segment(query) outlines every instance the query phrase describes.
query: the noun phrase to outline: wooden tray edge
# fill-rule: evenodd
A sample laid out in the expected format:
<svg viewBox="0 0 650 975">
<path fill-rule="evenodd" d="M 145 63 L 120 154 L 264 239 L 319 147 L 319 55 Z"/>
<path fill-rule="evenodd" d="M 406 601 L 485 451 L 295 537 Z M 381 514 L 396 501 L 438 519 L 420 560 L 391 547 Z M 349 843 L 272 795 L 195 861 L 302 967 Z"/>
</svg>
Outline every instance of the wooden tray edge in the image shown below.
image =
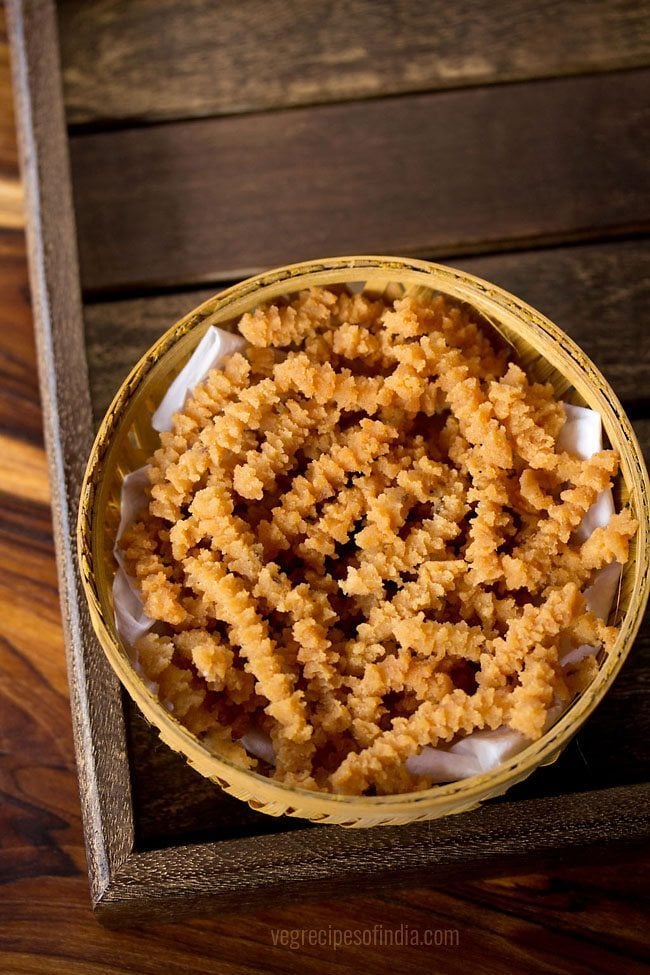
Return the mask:
<svg viewBox="0 0 650 975">
<path fill-rule="evenodd" d="M 526 871 L 552 869 L 560 858 L 574 863 L 587 858 L 617 862 L 638 853 L 638 842 L 650 838 L 650 822 L 645 812 L 650 801 L 650 784 L 643 784 L 517 802 L 517 820 L 503 821 L 503 804 L 484 805 L 474 811 L 411 827 L 378 827 L 372 830 L 347 830 L 334 826 L 256 838 L 252 853 L 244 840 L 154 850 L 132 854 L 122 864 L 95 905 L 97 919 L 109 926 L 126 926 L 153 920 L 174 920 L 215 910 L 242 910 L 300 899 L 339 896 L 342 891 L 367 892 L 387 884 L 427 883 L 436 888 L 455 881 L 520 872 L 525 864 Z"/>
<path fill-rule="evenodd" d="M 25 193 L 27 246 L 44 429 L 52 496 L 52 511 L 63 627 L 65 639 L 73 730 L 92 900 L 96 901 L 106 892 L 113 872 L 134 848 L 134 832 L 125 722 L 120 687 L 95 642 L 78 573 L 74 543 L 77 506 L 83 472 L 94 435 L 85 350 L 75 226 L 62 93 L 56 15 L 52 0 L 8 0 L 7 8 L 19 149 Z"/>
</svg>

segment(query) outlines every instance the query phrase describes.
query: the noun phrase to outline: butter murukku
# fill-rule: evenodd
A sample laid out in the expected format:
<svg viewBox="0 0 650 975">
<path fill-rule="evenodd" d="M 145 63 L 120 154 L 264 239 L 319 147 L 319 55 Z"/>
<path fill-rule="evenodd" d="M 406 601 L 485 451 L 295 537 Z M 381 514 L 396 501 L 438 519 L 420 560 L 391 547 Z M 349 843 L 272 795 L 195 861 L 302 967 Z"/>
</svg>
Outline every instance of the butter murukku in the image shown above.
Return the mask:
<svg viewBox="0 0 650 975">
<path fill-rule="evenodd" d="M 426 746 L 449 743 L 478 729 L 512 728 L 533 741 L 543 733 L 555 705 L 565 705 L 593 679 L 599 663 L 579 647 L 611 648 L 618 632 L 588 609 L 583 593 L 603 566 L 625 562 L 637 524 L 626 507 L 584 540 L 577 533 L 581 520 L 618 472 L 618 457 L 606 449 L 584 461 L 557 446 L 566 415 L 550 386 L 533 382 L 470 309 L 437 295 L 371 297 L 338 289 L 313 288 L 247 312 L 237 324 L 249 346 L 212 370 L 190 395 L 150 462 L 148 506 L 121 537 L 122 555 L 148 615 L 158 626 L 135 644 L 138 666 L 171 712 L 215 752 L 293 786 L 355 794 L 387 794 L 427 788 L 429 779 L 409 773 L 406 761 Z M 251 732 L 268 736 L 276 764 L 251 758 L 238 741 Z"/>
</svg>

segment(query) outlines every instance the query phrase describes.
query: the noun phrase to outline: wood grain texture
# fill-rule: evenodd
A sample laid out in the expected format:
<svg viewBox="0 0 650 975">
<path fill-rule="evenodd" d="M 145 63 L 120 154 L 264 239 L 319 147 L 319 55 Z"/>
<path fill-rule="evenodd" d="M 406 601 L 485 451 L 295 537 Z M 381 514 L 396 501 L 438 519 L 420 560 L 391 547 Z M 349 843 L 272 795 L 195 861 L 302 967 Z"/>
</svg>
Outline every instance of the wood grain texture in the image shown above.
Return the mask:
<svg viewBox="0 0 650 975">
<path fill-rule="evenodd" d="M 21 182 L 19 178 L 17 153 L 14 137 L 14 114 L 12 108 L 11 81 L 11 73 L 9 61 L 9 51 L 3 23 L 0 27 L 0 96 L 7 109 L 0 117 L 0 140 L 6 149 L 0 162 L 0 225 L 4 230 L 22 228 L 24 223 L 24 214 Z"/>
<path fill-rule="evenodd" d="M 316 904 L 281 906 L 271 903 L 253 912 L 179 924 L 135 925 L 131 931 L 115 931 L 98 926 L 84 904 L 83 880 L 79 877 L 49 878 L 15 885 L 4 903 L 12 921 L 0 933 L 5 948 L 2 957 L 5 975 L 161 975 L 187 975 L 188 971 L 211 975 L 343 975 L 347 973 L 417 975 L 425 970 L 446 975 L 499 975 L 516 971 L 532 975 L 643 975 L 647 972 L 647 947 L 643 934 L 646 917 L 643 900 L 647 890 L 647 859 L 621 861 L 617 867 L 603 862 L 571 868 L 558 864 L 556 870 L 463 884 L 453 881 L 441 891 L 424 887 L 379 892 L 371 898 L 333 896 Z M 386 936 L 403 926 L 422 935 L 427 930 L 458 931 L 458 946 L 430 948 L 407 945 L 310 946 L 305 937 L 311 929 L 330 937 L 346 930 L 373 933 L 380 924 Z M 283 930 L 305 938 L 305 944 L 292 950 L 276 942 Z"/>
<path fill-rule="evenodd" d="M 511 291 L 541 311 L 562 328 L 581 346 L 603 372 L 623 403 L 650 396 L 650 344 L 646 339 L 650 308 L 650 241 L 643 239 L 484 256 L 448 262 Z M 95 422 L 99 422 L 122 381 L 139 358 L 167 328 L 219 289 L 216 283 L 213 287 L 126 300 L 98 302 L 85 305 L 84 316 L 91 392 Z"/>
<path fill-rule="evenodd" d="M 12 434 L 16 416 L 20 417 L 21 439 L 40 448 L 42 441 L 42 422 L 38 392 L 38 378 L 30 358 L 33 341 L 29 311 L 29 288 L 24 233 L 3 228 L 0 232 L 0 294 L 3 298 L 0 332 L 3 344 L 3 354 L 0 361 L 0 429 L 3 434 Z"/>
<path fill-rule="evenodd" d="M 132 849 L 133 833 L 124 723 L 119 685 L 102 653 L 98 652 L 81 589 L 75 554 L 76 511 L 85 461 L 92 439 L 91 412 L 84 345 L 67 149 L 61 93 L 55 82 L 59 72 L 53 8 L 49 0 L 35 0 L 29 3 L 12 2 L 9 7 L 13 57 L 14 87 L 18 118 L 23 179 L 30 218 L 27 229 L 32 304 L 34 308 L 45 439 L 48 453 L 61 604 L 66 640 L 73 721 L 91 885 L 95 898 L 105 888 L 111 872 Z"/>
<path fill-rule="evenodd" d="M 411 92 L 633 67 L 650 63 L 650 15 L 645 5 L 622 0 L 552 0 L 541 5 L 533 0 L 449 3 L 439 0 L 424 4 L 408 0 L 323 0 L 314 4 L 278 0 L 227 0 L 218 4 L 205 0 L 143 0 L 123 5 L 108 0 L 63 0 L 59 7 L 67 120 L 74 124 L 195 117 Z"/>
<path fill-rule="evenodd" d="M 19 175 L 19 166 L 18 153 L 15 136 L 15 120 L 13 102 L 10 55 L 5 19 L 3 16 L 0 20 L 0 100 L 3 110 L 0 116 L 0 144 L 2 148 L 0 163 L 0 172 L 4 177 L 14 179 L 17 187 L 22 187 Z M 7 229 L 6 215 L 1 212 L 1 225 L 3 232 Z"/>
<path fill-rule="evenodd" d="M 70 144 L 83 289 L 93 291 L 180 284 L 240 277 L 253 270 L 300 260 L 349 254 L 452 255 L 650 228 L 647 161 L 650 108 L 647 98 L 650 70 L 293 110 L 262 115 L 219 118 L 73 136 Z"/>
</svg>

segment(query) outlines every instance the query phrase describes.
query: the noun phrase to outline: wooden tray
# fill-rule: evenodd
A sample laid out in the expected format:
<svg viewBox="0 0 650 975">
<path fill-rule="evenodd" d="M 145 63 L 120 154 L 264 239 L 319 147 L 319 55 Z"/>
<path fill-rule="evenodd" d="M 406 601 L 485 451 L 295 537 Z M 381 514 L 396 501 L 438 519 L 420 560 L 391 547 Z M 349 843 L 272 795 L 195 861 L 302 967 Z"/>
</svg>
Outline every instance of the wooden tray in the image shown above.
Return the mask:
<svg viewBox="0 0 650 975">
<path fill-rule="evenodd" d="M 93 635 L 80 589 L 73 542 L 79 486 L 96 423 L 131 364 L 169 324 L 225 282 L 259 268 L 325 254 L 383 252 L 442 258 L 496 282 L 538 307 L 574 337 L 607 375 L 630 412 L 643 445 L 650 446 L 650 349 L 644 335 L 650 304 L 650 213 L 645 189 L 650 51 L 647 9 L 611 2 L 566 2 L 550 24 L 534 0 L 519 3 L 514 17 L 506 0 L 477 19 L 476 4 L 337 2 L 288 7 L 282 0 L 182 4 L 176 0 L 141 0 L 136 4 L 39 0 L 9 0 L 12 50 L 27 202 L 31 272 L 77 755 L 93 904 L 102 920 L 122 923 L 266 901 L 418 879 L 435 885 L 470 873 L 512 871 L 557 855 L 620 853 L 647 839 L 648 702 L 650 627 L 646 624 L 613 690 L 561 758 L 500 799 L 470 813 L 416 826 L 353 831 L 265 817 L 228 797 L 167 749 L 124 697 Z"/>
</svg>

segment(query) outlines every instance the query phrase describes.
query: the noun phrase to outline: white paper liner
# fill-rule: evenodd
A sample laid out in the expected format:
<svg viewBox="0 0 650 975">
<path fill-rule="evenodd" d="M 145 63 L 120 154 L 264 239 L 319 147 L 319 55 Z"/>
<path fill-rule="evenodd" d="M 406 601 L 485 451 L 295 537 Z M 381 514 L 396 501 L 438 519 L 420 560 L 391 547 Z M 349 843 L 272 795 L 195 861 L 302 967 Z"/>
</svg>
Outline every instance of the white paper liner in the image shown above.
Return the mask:
<svg viewBox="0 0 650 975">
<path fill-rule="evenodd" d="M 407 767 L 413 774 L 429 776 L 434 783 L 451 782 L 488 771 L 510 758 L 530 743 L 525 736 L 504 726 L 495 730 L 473 732 L 450 745 L 433 747 L 425 746 L 420 753 L 407 759 Z M 146 505 L 147 468 L 143 467 L 125 476 L 122 486 L 120 522 L 114 552 L 118 565 L 113 585 L 113 596 L 116 625 L 119 634 L 129 648 L 154 626 L 154 621 L 147 617 L 133 580 L 125 571 L 123 555 L 117 544 L 125 528 Z M 152 418 L 152 427 L 159 432 L 171 430 L 173 414 L 182 409 L 189 393 L 204 379 L 210 370 L 219 366 L 225 357 L 243 348 L 246 344 L 242 337 L 212 326 L 208 330 L 188 362 L 172 383 Z M 567 420 L 558 439 L 558 447 L 585 459 L 602 449 L 602 424 L 600 415 L 592 410 L 564 403 Z M 598 572 L 585 594 L 587 606 L 605 621 L 608 617 L 617 591 L 622 567 L 616 562 Z M 575 537 L 582 541 L 589 537 L 595 528 L 606 525 L 615 510 L 611 490 L 605 490 L 585 515 Z M 268 736 L 260 731 L 251 731 L 240 740 L 250 754 L 274 765 L 273 746 Z M 583 646 L 567 652 L 561 659 L 562 666 L 574 664 L 586 656 L 596 654 L 599 648 Z M 555 706 L 549 710 L 546 727 L 550 727 L 561 714 L 562 708 Z M 135 654 L 132 661 L 137 670 L 142 672 Z M 156 694 L 157 684 L 147 681 Z"/>
<path fill-rule="evenodd" d="M 208 329 L 185 366 L 171 384 L 166 394 L 152 418 L 152 427 L 158 432 L 170 431 L 172 424 L 173 415 L 182 410 L 188 395 L 207 375 L 210 371 L 221 363 L 225 357 L 245 347 L 246 343 L 242 336 L 212 326 Z"/>
<path fill-rule="evenodd" d="M 565 402 L 564 406 L 567 420 L 559 435 L 557 442 L 559 449 L 575 454 L 583 460 L 587 459 L 602 448 L 602 420 L 598 412 Z M 588 510 L 576 532 L 576 538 L 581 541 L 585 541 L 597 527 L 606 527 L 615 510 L 611 489 L 606 489 L 597 499 L 593 506 Z"/>
<path fill-rule="evenodd" d="M 269 736 L 264 732 L 257 729 L 253 729 L 246 734 L 239 741 L 249 754 L 268 763 L 270 765 L 275 765 L 275 757 L 273 745 Z"/>
<path fill-rule="evenodd" d="M 145 613 L 141 598 L 133 578 L 126 572 L 124 555 L 117 542 L 121 537 L 125 529 L 146 506 L 147 502 L 146 489 L 149 483 L 147 465 L 125 475 L 122 485 L 121 496 L 120 519 L 114 553 L 118 567 L 113 583 L 113 597 L 117 631 L 127 645 L 131 646 L 143 635 L 151 629 L 154 623 Z"/>
</svg>

